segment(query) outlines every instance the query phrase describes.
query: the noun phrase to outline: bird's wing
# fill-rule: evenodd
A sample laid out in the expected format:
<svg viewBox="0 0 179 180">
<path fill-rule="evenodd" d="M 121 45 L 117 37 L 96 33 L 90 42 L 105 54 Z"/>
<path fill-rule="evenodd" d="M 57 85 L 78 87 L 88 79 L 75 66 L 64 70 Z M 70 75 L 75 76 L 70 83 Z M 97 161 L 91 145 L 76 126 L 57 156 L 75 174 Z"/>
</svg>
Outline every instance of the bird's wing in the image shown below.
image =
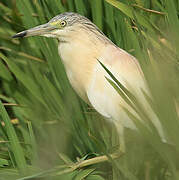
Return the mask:
<svg viewBox="0 0 179 180">
<path fill-rule="evenodd" d="M 121 119 L 128 119 L 125 112 L 122 110 L 122 106 L 127 106 L 127 105 L 123 99 L 119 95 L 116 91 L 106 79 L 105 77 L 107 77 L 111 79 L 110 77 L 104 69 L 99 63 L 97 63 L 93 71 L 93 76 L 92 74 L 91 80 L 88 87 L 87 94 L 89 100 L 93 107 L 101 114 L 106 117 L 114 119 L 118 119 L 120 114 Z M 103 63 L 113 74 L 122 84 L 128 88 L 129 86 L 139 90 L 139 86 L 140 87 L 144 86 L 144 81 L 142 78 L 141 72 L 140 68 L 136 59 L 124 51 L 116 47 L 111 45 L 105 49 L 104 53 L 98 58 L 97 59 Z M 131 122 L 127 122 L 127 123 L 131 124 L 128 126 L 133 126 Z"/>
<path fill-rule="evenodd" d="M 114 46 L 109 46 L 101 56 L 98 60 L 102 62 L 113 74 L 117 78 L 119 82 L 135 95 L 142 104 L 144 109 L 149 114 L 152 121 L 161 134 L 161 137 L 164 137 L 162 128 L 160 123 L 154 112 L 153 112 L 142 91 L 142 89 L 148 92 L 147 88 L 142 71 L 137 60 L 132 56 L 123 50 Z M 124 100 L 116 91 L 106 79 L 105 76 L 109 78 L 110 77 L 101 65 L 98 63 L 94 69 L 93 75 L 89 84 L 87 95 L 89 100 L 92 105 L 98 112 L 104 116 L 120 122 L 123 126 L 131 128 L 136 128 L 132 120 L 131 120 L 123 109 L 123 107 L 127 108 L 133 114 L 137 115 L 132 108 L 130 108 Z"/>
<path fill-rule="evenodd" d="M 137 92 L 141 88 L 147 89 L 146 88 L 145 82 L 144 78 L 143 73 L 140 67 L 138 60 L 134 57 L 125 51 L 117 47 L 113 46 L 108 46 L 100 58 L 100 61 L 107 67 L 124 86 L 130 90 L 131 87 L 135 89 L 131 89 Z"/>
</svg>

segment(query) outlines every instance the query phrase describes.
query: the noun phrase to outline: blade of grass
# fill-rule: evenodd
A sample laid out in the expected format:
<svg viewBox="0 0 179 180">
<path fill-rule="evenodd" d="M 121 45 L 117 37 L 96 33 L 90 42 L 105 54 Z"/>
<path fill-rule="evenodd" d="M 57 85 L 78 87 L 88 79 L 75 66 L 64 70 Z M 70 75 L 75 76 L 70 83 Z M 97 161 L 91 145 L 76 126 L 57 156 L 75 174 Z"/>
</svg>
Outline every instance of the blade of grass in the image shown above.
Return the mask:
<svg viewBox="0 0 179 180">
<path fill-rule="evenodd" d="M 110 3 L 112 5 L 117 8 L 121 11 L 126 15 L 132 19 L 135 19 L 133 13 L 133 8 L 127 5 L 116 0 L 106 0 L 106 2 Z M 137 19 L 139 23 L 148 29 L 152 31 L 153 31 L 153 29 L 150 22 L 143 16 L 141 15 L 137 12 L 135 12 L 136 14 Z"/>
<path fill-rule="evenodd" d="M 10 119 L 0 99 L 0 113 L 1 117 L 5 124 L 5 127 L 8 138 L 10 142 L 10 146 L 11 150 L 13 153 L 15 160 L 17 164 L 17 166 L 19 169 L 20 173 L 25 174 L 27 169 L 26 161 L 24 155 L 22 148 L 19 143 L 19 141 L 16 133 L 15 130 L 10 121 Z"/>
<path fill-rule="evenodd" d="M 92 15 L 93 21 L 101 30 L 103 29 L 102 14 L 103 14 L 102 9 L 103 11 L 102 6 L 102 0 L 92 0 L 90 1 L 91 3 L 92 11 Z"/>
</svg>

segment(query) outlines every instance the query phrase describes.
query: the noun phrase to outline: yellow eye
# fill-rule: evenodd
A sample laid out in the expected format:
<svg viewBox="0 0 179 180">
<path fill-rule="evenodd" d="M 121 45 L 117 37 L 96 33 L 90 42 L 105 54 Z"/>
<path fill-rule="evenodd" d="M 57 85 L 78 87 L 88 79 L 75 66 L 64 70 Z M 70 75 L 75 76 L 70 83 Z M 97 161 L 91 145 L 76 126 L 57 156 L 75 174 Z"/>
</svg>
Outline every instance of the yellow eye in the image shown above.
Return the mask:
<svg viewBox="0 0 179 180">
<path fill-rule="evenodd" d="M 60 24 L 62 27 L 66 26 L 67 22 L 66 24 L 66 20 L 65 22 L 64 20 L 60 22 Z"/>
</svg>

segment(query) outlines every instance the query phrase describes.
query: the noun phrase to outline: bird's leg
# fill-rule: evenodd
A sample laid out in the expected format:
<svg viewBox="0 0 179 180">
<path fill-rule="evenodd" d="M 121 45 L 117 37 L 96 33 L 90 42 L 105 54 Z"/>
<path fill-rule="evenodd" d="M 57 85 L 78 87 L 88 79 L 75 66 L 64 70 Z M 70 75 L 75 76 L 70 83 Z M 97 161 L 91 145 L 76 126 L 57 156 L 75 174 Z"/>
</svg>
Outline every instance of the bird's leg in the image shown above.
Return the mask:
<svg viewBox="0 0 179 180">
<path fill-rule="evenodd" d="M 124 129 L 122 126 L 120 129 L 121 134 L 120 132 L 119 137 L 120 145 L 120 149 L 119 150 L 123 153 L 125 153 L 125 145 L 124 132 L 123 133 Z M 121 131 L 122 131 L 123 132 L 121 132 Z"/>
<path fill-rule="evenodd" d="M 120 146 L 119 150 L 120 150 L 121 153 L 125 153 L 125 146 L 124 131 L 124 127 L 118 122 L 116 121 L 114 122 L 117 129 L 117 132 L 119 136 Z"/>
</svg>

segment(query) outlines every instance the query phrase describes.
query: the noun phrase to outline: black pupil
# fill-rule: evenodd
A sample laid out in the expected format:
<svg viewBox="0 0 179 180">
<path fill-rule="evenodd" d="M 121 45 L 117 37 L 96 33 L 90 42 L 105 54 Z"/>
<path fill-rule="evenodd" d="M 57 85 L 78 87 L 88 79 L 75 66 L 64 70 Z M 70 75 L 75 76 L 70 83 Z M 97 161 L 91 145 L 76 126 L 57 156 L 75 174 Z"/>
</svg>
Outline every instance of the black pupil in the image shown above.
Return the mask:
<svg viewBox="0 0 179 180">
<path fill-rule="evenodd" d="M 64 20 L 62 23 L 61 21 L 62 26 L 66 25 L 65 24 Z"/>
</svg>

